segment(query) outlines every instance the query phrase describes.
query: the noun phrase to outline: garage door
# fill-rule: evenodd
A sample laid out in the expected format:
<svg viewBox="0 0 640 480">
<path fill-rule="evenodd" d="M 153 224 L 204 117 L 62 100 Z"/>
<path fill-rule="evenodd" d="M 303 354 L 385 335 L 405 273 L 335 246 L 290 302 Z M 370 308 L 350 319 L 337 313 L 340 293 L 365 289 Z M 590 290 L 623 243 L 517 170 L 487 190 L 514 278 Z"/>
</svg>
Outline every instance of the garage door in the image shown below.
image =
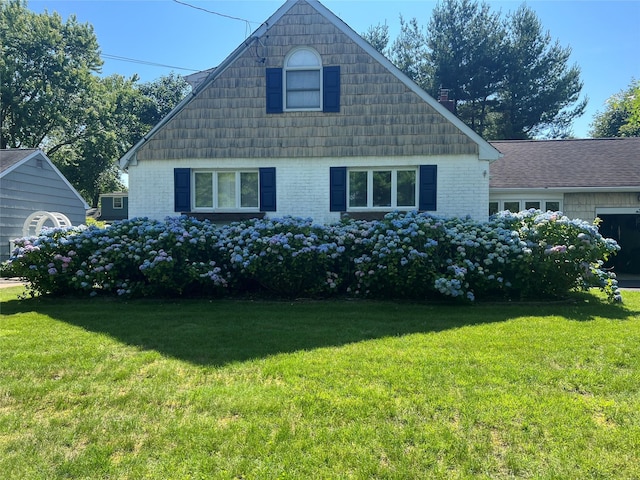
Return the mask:
<svg viewBox="0 0 640 480">
<path fill-rule="evenodd" d="M 615 239 L 621 247 L 620 253 L 610 261 L 616 273 L 625 273 L 640 274 L 640 214 L 620 213 L 599 213 L 598 216 L 602 221 L 600 227 L 600 231 L 603 236 Z"/>
</svg>

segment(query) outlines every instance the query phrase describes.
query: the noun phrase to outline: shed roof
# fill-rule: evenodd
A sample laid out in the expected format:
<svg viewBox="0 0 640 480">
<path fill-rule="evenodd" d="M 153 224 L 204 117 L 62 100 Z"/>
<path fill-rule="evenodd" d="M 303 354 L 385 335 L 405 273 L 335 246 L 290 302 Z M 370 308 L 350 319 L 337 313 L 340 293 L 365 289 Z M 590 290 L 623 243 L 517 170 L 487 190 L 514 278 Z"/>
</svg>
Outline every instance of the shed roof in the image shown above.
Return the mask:
<svg viewBox="0 0 640 480">
<path fill-rule="evenodd" d="M 504 156 L 490 165 L 490 188 L 496 189 L 505 188 L 611 188 L 634 187 L 640 189 L 640 138 L 599 138 L 595 139 L 490 141 Z"/>
</svg>

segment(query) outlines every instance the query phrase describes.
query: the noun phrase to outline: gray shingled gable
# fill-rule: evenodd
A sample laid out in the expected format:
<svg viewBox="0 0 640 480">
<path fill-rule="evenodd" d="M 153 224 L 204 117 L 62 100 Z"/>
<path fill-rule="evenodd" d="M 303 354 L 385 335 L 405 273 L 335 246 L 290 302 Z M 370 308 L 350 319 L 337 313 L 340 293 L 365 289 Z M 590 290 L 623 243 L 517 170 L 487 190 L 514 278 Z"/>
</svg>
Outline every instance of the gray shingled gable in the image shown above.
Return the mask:
<svg viewBox="0 0 640 480">
<path fill-rule="evenodd" d="M 495 141 L 489 142 L 505 156 L 491 164 L 490 189 L 507 188 L 610 188 L 636 187 L 640 192 L 640 138 L 609 138 L 607 139 L 590 139 L 511 141 Z"/>
</svg>

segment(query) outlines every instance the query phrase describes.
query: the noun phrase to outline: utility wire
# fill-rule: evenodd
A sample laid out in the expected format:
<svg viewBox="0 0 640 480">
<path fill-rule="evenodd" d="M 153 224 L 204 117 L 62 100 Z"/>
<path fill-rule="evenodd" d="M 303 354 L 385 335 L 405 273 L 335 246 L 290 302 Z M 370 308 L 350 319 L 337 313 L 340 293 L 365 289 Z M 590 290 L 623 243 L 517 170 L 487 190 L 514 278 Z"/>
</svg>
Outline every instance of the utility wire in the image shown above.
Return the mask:
<svg viewBox="0 0 640 480">
<path fill-rule="evenodd" d="M 197 6 L 178 0 L 172 0 L 176 3 L 190 7 L 199 10 L 216 15 L 230 19 L 242 21 L 246 23 L 261 23 L 252 21 L 242 18 L 224 14 L 206 9 L 202 7 Z"/>
<path fill-rule="evenodd" d="M 174 66 L 130 58 L 126 57 L 107 54 L 101 54 L 102 58 L 139 64 L 153 66 L 161 67 L 194 72 L 199 72 L 200 70 Z M 229 19 L 241 21 L 245 23 L 248 33 L 251 28 L 251 23 L 257 24 L 260 22 L 255 22 L 245 19 L 213 11 L 178 0 L 172 0 L 176 3 L 195 9 Z"/>
<path fill-rule="evenodd" d="M 224 14 L 210 10 L 197 6 L 178 0 L 172 0 L 176 3 L 195 9 L 208 13 L 222 17 L 240 21 L 244 22 L 246 26 L 247 34 L 250 32 L 252 23 L 257 24 L 261 23 L 252 21 L 242 18 Z"/>
<path fill-rule="evenodd" d="M 101 54 L 101 57 L 105 59 L 115 60 L 133 63 L 145 65 L 161 67 L 187 71 L 196 72 L 200 71 L 200 70 L 174 66 L 136 59 L 125 57 L 107 54 Z"/>
</svg>

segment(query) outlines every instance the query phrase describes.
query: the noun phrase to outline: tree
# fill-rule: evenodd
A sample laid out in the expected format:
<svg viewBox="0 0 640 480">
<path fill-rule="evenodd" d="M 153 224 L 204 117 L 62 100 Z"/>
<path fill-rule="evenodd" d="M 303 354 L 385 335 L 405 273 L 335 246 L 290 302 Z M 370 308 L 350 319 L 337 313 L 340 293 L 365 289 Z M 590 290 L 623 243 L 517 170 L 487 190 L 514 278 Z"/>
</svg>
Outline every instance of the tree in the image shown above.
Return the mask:
<svg viewBox="0 0 640 480">
<path fill-rule="evenodd" d="M 618 137 L 640 137 L 640 80 L 632 79 L 628 88 L 619 92 L 608 99 L 606 103 L 606 108 L 604 112 L 599 112 L 595 115 L 591 128 L 590 135 L 595 138 Z"/>
<path fill-rule="evenodd" d="M 120 180 L 120 174 L 116 162 L 146 131 L 150 127 L 140 120 L 140 112 L 148 108 L 150 101 L 141 94 L 136 85 L 138 80 L 136 76 L 127 79 L 119 75 L 113 75 L 105 78 L 96 79 L 95 93 L 87 107 L 93 111 L 92 123 L 86 126 L 90 133 L 72 144 L 65 145 L 50 153 L 51 158 L 65 176 L 74 186 L 93 206 L 97 206 L 100 193 L 121 190 L 125 187 Z"/>
<path fill-rule="evenodd" d="M 152 82 L 138 84 L 138 77 L 125 78 L 119 75 L 112 75 L 98 80 L 96 94 L 92 99 L 91 107 L 95 116 L 95 120 L 92 133 L 74 144 L 53 153 L 52 159 L 59 167 L 67 179 L 96 207 L 100 193 L 124 189 L 116 161 L 133 145 L 181 101 L 190 87 L 183 78 L 171 73 Z"/>
<path fill-rule="evenodd" d="M 140 92 L 146 99 L 146 104 L 140 114 L 140 120 L 144 123 L 151 127 L 155 125 L 163 118 L 190 92 L 191 88 L 187 81 L 182 77 L 172 72 L 169 75 L 163 76 L 154 81 L 143 84 L 138 87 Z"/>
<path fill-rule="evenodd" d="M 400 35 L 393 43 L 390 50 L 390 60 L 404 73 L 424 89 L 432 75 L 428 61 L 427 40 L 425 35 L 415 19 L 405 22 L 404 18 L 400 16 L 401 30 Z"/>
<path fill-rule="evenodd" d="M 27 10 L 25 2 L 18 0 L 0 2 L 0 42 L 1 118 L 2 148 L 42 148 L 73 185 L 93 207 L 97 205 L 100 193 L 125 188 L 121 183 L 116 161 L 183 98 L 189 88 L 185 80 L 172 73 L 153 82 L 139 85 L 137 75 L 127 79 L 118 75 L 103 78 L 99 77 L 101 62 L 98 43 L 90 24 L 79 25 L 73 15 L 64 23 L 58 14 L 37 14 Z"/>
<path fill-rule="evenodd" d="M 70 144 L 88 134 L 84 126 L 92 113 L 85 108 L 96 84 L 92 74 L 100 72 L 101 62 L 98 44 L 92 27 L 87 24 L 79 24 L 73 15 L 64 23 L 58 14 L 38 14 L 28 11 L 25 3 L 19 0 L 0 3 L 0 54 L 1 102 L 0 114 L 1 130 L 1 148 L 36 147 L 47 145 L 50 150 L 62 144 Z M 59 145 L 51 144 L 54 131 Z"/>
<path fill-rule="evenodd" d="M 505 30 L 498 14 L 491 12 L 488 4 L 474 2 L 470 0 L 446 0 L 434 8 L 428 27 L 427 44 L 429 51 L 429 61 L 433 74 L 428 89 L 432 95 L 437 95 L 440 87 L 448 89 L 456 103 L 456 110 L 461 119 L 478 133 L 483 134 L 491 102 L 495 97 L 504 76 L 505 66 L 503 60 Z"/>
<path fill-rule="evenodd" d="M 544 32 L 541 24 L 535 13 L 524 4 L 515 13 L 509 16 L 506 30 L 508 34 L 505 52 L 505 78 L 499 94 L 499 104 L 495 138 L 512 139 L 524 139 L 543 134 L 553 137 L 567 137 L 572 120 L 583 115 L 588 99 L 579 100 L 580 94 L 583 84 L 580 79 L 580 68 L 576 65 L 568 66 L 571 49 L 561 47 L 557 41 L 553 44 L 549 32 Z"/>
<path fill-rule="evenodd" d="M 579 68 L 568 64 L 571 50 L 553 42 L 548 32 L 544 32 L 536 14 L 524 5 L 505 19 L 498 13 L 492 12 L 487 3 L 470 0 L 442 0 L 434 9 L 425 35 L 415 19 L 407 23 L 401 19 L 401 33 L 390 49 L 390 60 L 400 69 L 433 96 L 438 96 L 441 87 L 449 90 L 450 99 L 454 100 L 458 117 L 482 136 L 498 139 L 519 139 L 537 136 L 562 137 L 567 135 L 572 121 L 584 112 L 587 100 L 580 100 L 582 85 Z"/>
<path fill-rule="evenodd" d="M 389 34 L 389 28 L 387 24 L 377 24 L 376 26 L 372 26 L 365 32 L 361 36 L 366 40 L 379 52 L 388 57 L 388 51 L 387 51 L 390 39 Z"/>
</svg>

